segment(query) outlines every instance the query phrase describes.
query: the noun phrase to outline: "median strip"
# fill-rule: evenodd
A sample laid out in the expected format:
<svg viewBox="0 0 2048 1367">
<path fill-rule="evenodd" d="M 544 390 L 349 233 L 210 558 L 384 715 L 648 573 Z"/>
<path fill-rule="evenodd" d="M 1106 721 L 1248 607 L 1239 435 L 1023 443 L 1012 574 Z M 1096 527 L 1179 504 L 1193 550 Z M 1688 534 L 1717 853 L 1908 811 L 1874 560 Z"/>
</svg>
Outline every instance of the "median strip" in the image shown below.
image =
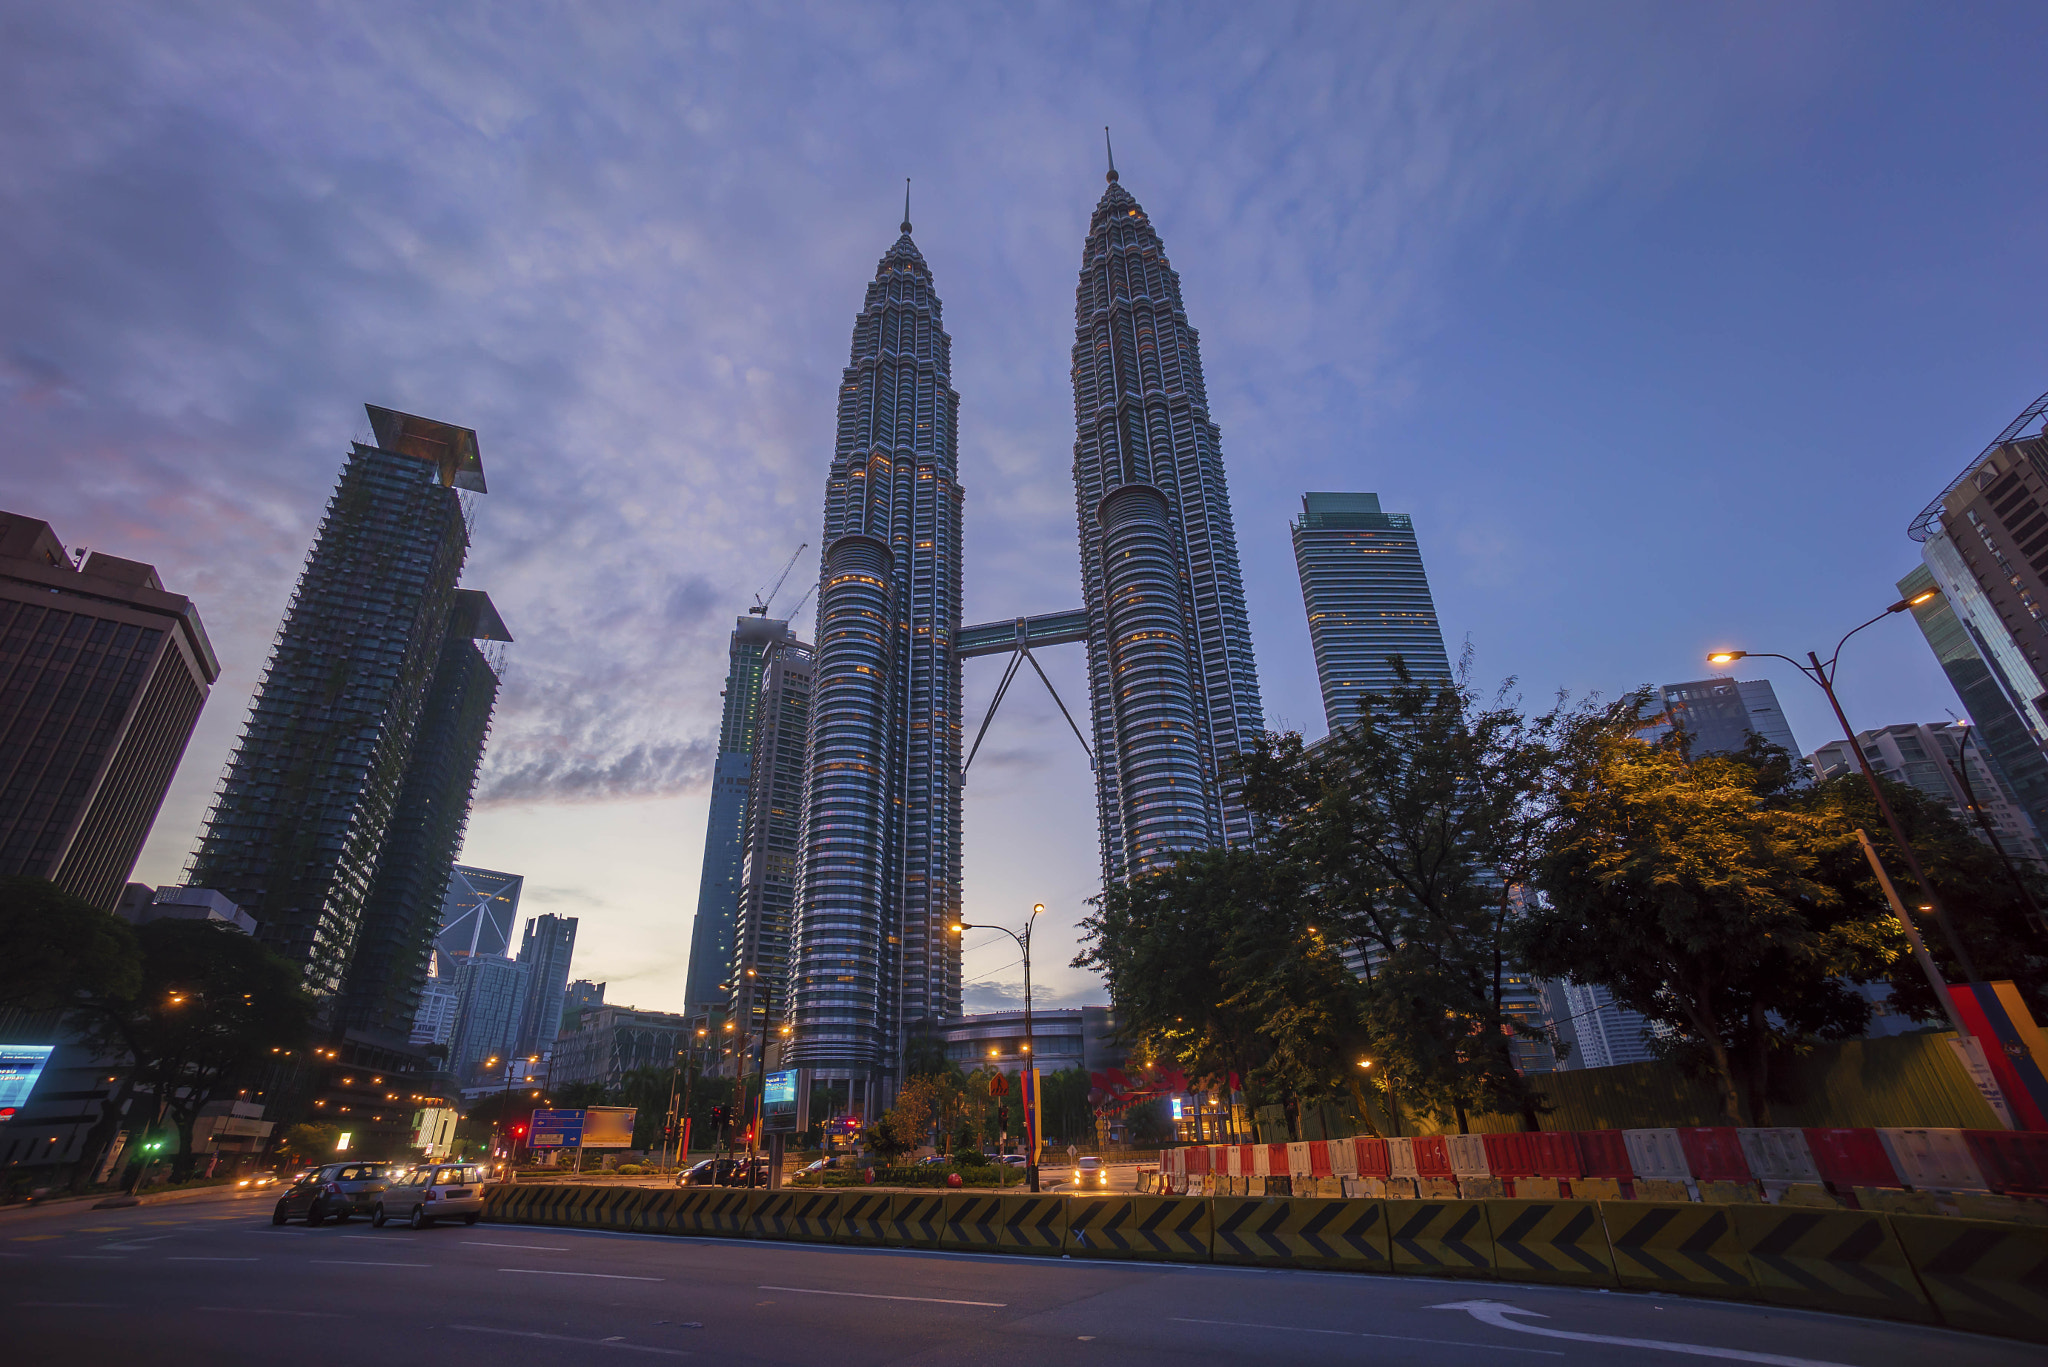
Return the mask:
<svg viewBox="0 0 2048 1367">
<path fill-rule="evenodd" d="M 532 1275 L 548 1275 L 552 1276 L 641 1281 L 646 1282 L 660 1282 L 666 1279 L 658 1277 L 632 1276 L 620 1274 L 602 1274 L 553 1270 L 505 1268 L 497 1270 L 502 1273 L 518 1273 Z"/>
</svg>

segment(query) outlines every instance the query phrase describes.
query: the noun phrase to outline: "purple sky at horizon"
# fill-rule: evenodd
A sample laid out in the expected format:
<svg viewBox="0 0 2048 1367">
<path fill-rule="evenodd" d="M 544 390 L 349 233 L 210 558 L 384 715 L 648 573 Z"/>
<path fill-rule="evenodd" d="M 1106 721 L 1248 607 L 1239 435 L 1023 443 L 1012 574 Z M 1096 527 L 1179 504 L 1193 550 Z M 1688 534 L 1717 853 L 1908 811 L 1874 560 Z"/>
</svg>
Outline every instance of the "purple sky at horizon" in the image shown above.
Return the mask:
<svg viewBox="0 0 2048 1367">
<path fill-rule="evenodd" d="M 1529 701 L 1705 677 L 1711 647 L 1804 652 L 1878 611 L 1917 557 L 1904 526 L 2048 382 L 2038 177 L 2048 10 L 2020 4 L 1168 6 L 237 5 L 0 3 L 0 507 L 48 520 L 68 543 L 148 561 L 199 604 L 225 668 L 135 876 L 177 881 L 365 400 L 474 427 L 490 482 L 464 583 L 490 592 L 518 638 L 463 859 L 527 875 L 527 909 L 582 917 L 576 968 L 638 1006 L 680 1009 L 728 630 L 797 544 L 816 541 L 838 375 L 865 284 L 895 234 L 904 176 L 952 337 L 967 507 L 966 618 L 981 621 L 1077 604 L 1068 360 L 1080 243 L 1101 183 L 1101 126 L 1181 274 L 1228 466 L 1268 724 L 1320 733 L 1322 717 L 1286 526 L 1306 489 L 1371 490 L 1414 518 L 1451 650 L 1470 641 L 1482 683 L 1513 675 Z M 1041 1003 L 1100 1001 L 1100 986 L 1066 964 L 1098 867 L 1087 764 L 1036 683 L 1007 700 L 966 790 L 967 917 L 1013 924 L 1048 903 L 1033 974 Z M 1841 680 L 1858 725 L 1941 719 L 1960 706 L 1905 618 L 1859 636 Z M 1006 938 L 969 939 L 970 1009 L 1008 1001 L 1022 981 Z M 1764 668 L 1806 749 L 1833 734 L 1823 703 L 1788 667 Z M 1045 657 L 1070 706 L 1086 691 L 1071 647 Z M 968 664 L 973 723 L 1002 663 Z"/>
</svg>

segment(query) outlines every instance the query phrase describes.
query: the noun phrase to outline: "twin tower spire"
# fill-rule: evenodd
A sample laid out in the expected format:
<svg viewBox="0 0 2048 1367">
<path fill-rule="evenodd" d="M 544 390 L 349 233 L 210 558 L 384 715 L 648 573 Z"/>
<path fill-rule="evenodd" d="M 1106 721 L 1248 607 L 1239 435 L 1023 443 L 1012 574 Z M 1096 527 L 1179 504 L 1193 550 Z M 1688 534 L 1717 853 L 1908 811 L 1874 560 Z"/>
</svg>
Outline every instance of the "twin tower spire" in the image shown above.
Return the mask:
<svg viewBox="0 0 2048 1367">
<path fill-rule="evenodd" d="M 824 504 L 815 675 L 791 974 L 784 997 L 792 1062 L 846 1089 L 850 1108 L 869 1115 L 894 1091 L 910 1041 L 961 1011 L 960 939 L 947 928 L 961 916 L 961 596 L 965 494 L 958 477 L 958 395 L 950 385 L 950 344 L 930 269 L 912 241 L 907 180 L 901 237 L 880 260 L 853 329 Z M 1188 851 L 1250 841 L 1250 824 L 1224 763 L 1264 728 L 1218 430 L 1209 417 L 1196 333 L 1186 319 L 1179 283 L 1148 216 L 1119 182 L 1111 155 L 1105 191 L 1090 217 L 1076 296 L 1074 476 L 1084 607 L 1059 619 L 1085 623 L 1104 883 L 1163 868 Z"/>
</svg>

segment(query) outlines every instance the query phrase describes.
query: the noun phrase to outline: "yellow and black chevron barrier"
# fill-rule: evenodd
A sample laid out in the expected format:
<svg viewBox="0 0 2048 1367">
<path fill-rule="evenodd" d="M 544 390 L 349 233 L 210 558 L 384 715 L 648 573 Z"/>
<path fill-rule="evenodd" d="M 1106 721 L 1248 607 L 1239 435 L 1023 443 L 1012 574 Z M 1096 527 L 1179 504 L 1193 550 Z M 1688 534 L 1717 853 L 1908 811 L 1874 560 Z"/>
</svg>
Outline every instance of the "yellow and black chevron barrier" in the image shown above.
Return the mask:
<svg viewBox="0 0 2048 1367">
<path fill-rule="evenodd" d="M 1777 1304 L 1931 1323 L 1936 1317 L 1888 1220 L 1879 1213 L 1758 1205 L 1731 1208 L 1737 1239 L 1747 1255 L 1761 1298 Z"/>
<path fill-rule="evenodd" d="M 1945 1323 L 1952 1327 L 2048 1342 L 2048 1227 L 1896 1213 L 1885 1217 L 1895 1230 L 1911 1264 Z"/>
<path fill-rule="evenodd" d="M 1233 1263 L 1621 1286 L 1657 1292 L 1757 1299 L 1780 1305 L 1931 1323 L 2048 1343 L 2048 1226 L 1912 1214 L 1786 1206 L 1557 1199 L 1427 1200 L 888 1192 L 856 1189 L 763 1191 L 565 1185 L 495 1185 L 486 1193 L 485 1218 L 493 1222 L 720 1236 L 1131 1259 Z"/>
<path fill-rule="evenodd" d="M 1584 1200 L 1526 1200 L 1504 1199 L 1485 1202 L 1494 1249 L 1494 1268 L 1503 1279 L 1614 1287 L 1618 1278 L 1598 1203 Z"/>
<path fill-rule="evenodd" d="M 1619 1281 L 1627 1288 L 1746 1298 L 1758 1292 L 1748 1259 L 1736 1236 L 1731 1207 L 1677 1202 L 1604 1202 L 1599 1203 Z"/>
<path fill-rule="evenodd" d="M 1463 1200 L 1419 1200 L 1413 1203 L 1397 1202 L 1388 1205 L 1390 1256 L 1394 1272 L 1448 1276 L 1490 1276 L 1493 1272 L 1493 1242 L 1484 1202 Z"/>
<path fill-rule="evenodd" d="M 839 1212 L 838 1241 L 851 1244 L 880 1245 L 892 1242 L 889 1227 L 889 1215 L 894 1193 L 855 1189 L 843 1194 Z"/>
<path fill-rule="evenodd" d="M 841 1194 L 836 1191 L 783 1189 L 762 1194 L 754 1209 L 752 1236 L 758 1238 L 831 1243 L 837 1237 Z"/>
<path fill-rule="evenodd" d="M 947 1196 L 941 1193 L 897 1193 L 890 1198 L 889 1213 L 886 1224 L 887 1242 L 895 1245 L 922 1248 L 940 1248 Z"/>
<path fill-rule="evenodd" d="M 940 1247 L 957 1251 L 999 1252 L 1000 1248 L 1003 1197 L 993 1193 L 962 1193 L 948 1194 L 944 1199 Z"/>
<path fill-rule="evenodd" d="M 1386 1204 L 1376 1200 L 1234 1197 L 1214 1201 L 1212 1251 L 1215 1262 L 1382 1271 L 1391 1270 Z"/>
<path fill-rule="evenodd" d="M 1177 1196 L 1095 1196 L 1074 1198 L 1070 1207 L 1066 1253 L 1075 1256 L 1210 1262 L 1213 1198 Z"/>
</svg>

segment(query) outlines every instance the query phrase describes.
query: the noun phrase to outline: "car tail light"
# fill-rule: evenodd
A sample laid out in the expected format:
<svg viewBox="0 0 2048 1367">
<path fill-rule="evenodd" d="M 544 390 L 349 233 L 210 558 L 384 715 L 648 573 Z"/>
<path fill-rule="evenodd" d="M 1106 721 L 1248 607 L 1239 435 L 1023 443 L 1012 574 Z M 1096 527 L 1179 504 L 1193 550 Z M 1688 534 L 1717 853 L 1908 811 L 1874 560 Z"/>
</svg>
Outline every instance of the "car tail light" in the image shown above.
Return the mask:
<svg viewBox="0 0 2048 1367">
<path fill-rule="evenodd" d="M 330 1194 L 341 1194 L 341 1189 L 338 1182 L 331 1182 L 326 1185 L 325 1190 Z"/>
<path fill-rule="evenodd" d="M 432 1201 L 437 1199 L 435 1191 L 430 1187 L 426 1192 L 424 1196 L 424 1201 Z"/>
</svg>

